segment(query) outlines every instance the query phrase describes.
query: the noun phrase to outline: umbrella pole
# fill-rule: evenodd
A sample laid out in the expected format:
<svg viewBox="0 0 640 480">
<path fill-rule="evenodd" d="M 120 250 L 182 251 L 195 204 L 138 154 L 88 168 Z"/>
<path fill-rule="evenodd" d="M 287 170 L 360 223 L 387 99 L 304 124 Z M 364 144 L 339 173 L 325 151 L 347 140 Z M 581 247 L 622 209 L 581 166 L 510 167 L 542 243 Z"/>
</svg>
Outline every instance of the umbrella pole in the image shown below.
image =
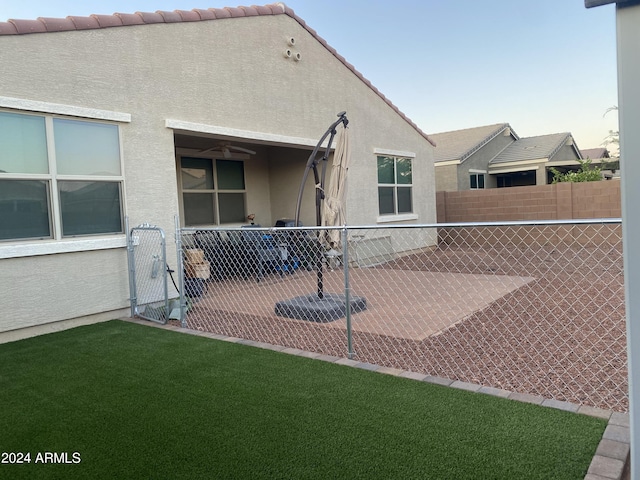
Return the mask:
<svg viewBox="0 0 640 480">
<path fill-rule="evenodd" d="M 348 122 L 345 111 L 338 114 L 338 120 L 331 124 L 314 149 L 307 162 L 300 187 L 296 206 L 295 217 L 295 226 L 297 227 L 299 223 L 301 204 L 304 190 L 309 173 L 312 169 L 314 176 L 315 185 L 321 186 L 316 189 L 315 201 L 316 205 L 316 222 L 318 227 L 322 226 L 321 205 L 324 198 L 324 183 L 326 170 L 326 166 L 333 140 L 336 134 L 336 128 L 341 122 L 346 129 Z M 323 287 L 323 276 L 322 255 L 320 249 L 316 253 L 317 287 L 318 298 L 324 298 Z M 317 157 L 318 152 L 327 137 L 329 137 L 328 143 L 325 149 L 324 155 L 319 159 Z M 320 176 L 317 166 L 321 162 L 323 162 L 322 176 Z M 320 243 L 320 233 L 318 230 L 318 243 Z"/>
</svg>

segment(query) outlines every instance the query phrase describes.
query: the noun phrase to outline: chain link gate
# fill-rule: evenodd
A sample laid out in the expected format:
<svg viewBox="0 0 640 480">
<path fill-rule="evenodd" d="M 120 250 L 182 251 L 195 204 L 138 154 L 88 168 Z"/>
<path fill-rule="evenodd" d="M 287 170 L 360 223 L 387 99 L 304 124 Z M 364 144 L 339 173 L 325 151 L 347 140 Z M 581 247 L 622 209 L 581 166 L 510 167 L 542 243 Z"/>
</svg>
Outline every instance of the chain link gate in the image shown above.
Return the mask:
<svg viewBox="0 0 640 480">
<path fill-rule="evenodd" d="M 165 325 L 169 319 L 181 319 L 179 293 L 173 291 L 175 299 L 170 298 L 169 292 L 168 275 L 172 272 L 168 266 L 166 252 L 166 239 L 164 231 L 159 227 L 148 224 L 142 224 L 127 231 L 127 241 L 129 272 L 131 316 L 145 319 Z"/>
</svg>

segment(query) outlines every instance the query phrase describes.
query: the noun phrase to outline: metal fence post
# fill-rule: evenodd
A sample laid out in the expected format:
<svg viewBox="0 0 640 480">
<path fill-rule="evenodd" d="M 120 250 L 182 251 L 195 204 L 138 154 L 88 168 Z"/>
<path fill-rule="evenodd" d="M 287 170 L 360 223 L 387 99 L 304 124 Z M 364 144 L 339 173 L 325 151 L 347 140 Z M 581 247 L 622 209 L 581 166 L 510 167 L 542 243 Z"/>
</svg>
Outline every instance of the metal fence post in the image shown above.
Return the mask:
<svg viewBox="0 0 640 480">
<path fill-rule="evenodd" d="M 349 275 L 349 266 L 348 245 L 347 241 L 348 235 L 347 236 L 348 231 L 346 225 L 341 229 L 342 255 L 344 275 L 345 305 L 347 339 L 348 353 L 348 358 L 352 359 L 354 355 L 352 344 L 351 310 L 350 288 Z"/>
<path fill-rule="evenodd" d="M 180 227 L 179 215 L 175 215 L 175 231 L 176 241 L 177 259 L 178 285 L 179 288 L 180 316 L 181 327 L 186 328 L 186 313 L 187 309 L 184 285 L 183 251 L 182 246 L 182 231 Z"/>
<path fill-rule="evenodd" d="M 127 215 L 125 218 L 125 224 L 127 248 L 128 268 L 129 279 L 130 301 L 131 318 L 134 318 L 136 314 L 137 302 L 135 280 L 135 265 L 133 259 L 134 240 L 129 229 L 129 219 Z"/>
</svg>

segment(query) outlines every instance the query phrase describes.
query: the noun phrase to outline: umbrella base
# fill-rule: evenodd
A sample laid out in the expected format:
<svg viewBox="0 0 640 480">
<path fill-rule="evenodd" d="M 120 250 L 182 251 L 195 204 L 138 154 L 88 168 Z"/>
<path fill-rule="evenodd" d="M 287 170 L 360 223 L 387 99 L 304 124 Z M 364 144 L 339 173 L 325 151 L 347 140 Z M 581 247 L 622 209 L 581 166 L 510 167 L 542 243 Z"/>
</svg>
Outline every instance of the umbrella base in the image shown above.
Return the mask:
<svg viewBox="0 0 640 480">
<path fill-rule="evenodd" d="M 322 299 L 316 294 L 305 295 L 282 301 L 276 303 L 275 308 L 275 314 L 282 317 L 304 320 L 322 323 L 327 323 L 337 320 L 346 316 L 346 300 L 345 295 L 339 294 L 325 293 Z M 350 296 L 351 313 L 356 313 L 367 309 L 366 299 L 364 297 Z"/>
</svg>

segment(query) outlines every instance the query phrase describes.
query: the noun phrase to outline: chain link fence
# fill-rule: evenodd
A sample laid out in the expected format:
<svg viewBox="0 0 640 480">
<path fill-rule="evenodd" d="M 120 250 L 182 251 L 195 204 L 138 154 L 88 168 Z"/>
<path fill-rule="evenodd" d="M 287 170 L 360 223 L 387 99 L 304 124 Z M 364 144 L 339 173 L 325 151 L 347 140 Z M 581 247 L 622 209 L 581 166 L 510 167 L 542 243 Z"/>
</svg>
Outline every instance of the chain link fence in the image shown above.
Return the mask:
<svg viewBox="0 0 640 480">
<path fill-rule="evenodd" d="M 188 297 L 186 323 L 189 328 L 284 346 L 503 389 L 619 411 L 628 411 L 628 398 L 621 224 L 619 220 L 592 221 L 404 226 L 339 228 L 332 244 L 317 241 L 327 233 L 311 227 L 280 228 L 180 229 L 185 274 L 184 289 Z"/>
</svg>

